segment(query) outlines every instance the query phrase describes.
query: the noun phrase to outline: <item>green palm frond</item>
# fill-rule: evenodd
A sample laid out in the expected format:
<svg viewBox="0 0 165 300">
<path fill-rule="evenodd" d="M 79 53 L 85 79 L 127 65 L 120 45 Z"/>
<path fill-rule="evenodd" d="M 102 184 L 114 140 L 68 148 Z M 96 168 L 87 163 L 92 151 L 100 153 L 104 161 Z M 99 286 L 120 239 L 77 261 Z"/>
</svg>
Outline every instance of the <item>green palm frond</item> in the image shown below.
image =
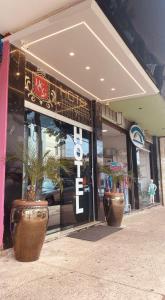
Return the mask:
<svg viewBox="0 0 165 300">
<path fill-rule="evenodd" d="M 45 152 L 43 156 L 39 156 L 35 149 L 32 147 L 29 151 L 23 150 L 23 153 L 21 148 L 18 150 L 16 155 L 12 155 L 9 159 L 10 160 L 14 160 L 19 161 L 23 164 L 24 168 L 24 172 L 25 174 L 24 178 L 28 179 L 33 190 L 34 196 L 35 198 L 36 196 L 37 188 L 41 187 L 42 183 L 42 182 L 45 178 L 49 179 L 57 186 L 62 190 L 63 188 L 63 182 L 61 176 L 61 172 L 69 173 L 72 171 L 71 162 L 70 160 L 57 158 L 49 153 L 51 152 L 49 151 Z M 34 199 L 29 199 L 32 200 L 36 200 Z"/>
</svg>

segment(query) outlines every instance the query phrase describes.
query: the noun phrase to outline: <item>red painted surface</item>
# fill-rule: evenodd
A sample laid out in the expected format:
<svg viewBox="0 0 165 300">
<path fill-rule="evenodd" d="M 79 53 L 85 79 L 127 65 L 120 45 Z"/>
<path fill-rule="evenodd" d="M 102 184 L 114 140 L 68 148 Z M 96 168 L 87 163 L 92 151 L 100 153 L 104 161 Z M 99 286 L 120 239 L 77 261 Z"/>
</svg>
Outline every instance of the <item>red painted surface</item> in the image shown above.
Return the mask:
<svg viewBox="0 0 165 300">
<path fill-rule="evenodd" d="M 41 99 L 43 99 L 48 100 L 49 98 L 49 91 L 50 87 L 48 81 L 43 77 L 37 74 L 33 74 L 33 89 L 32 89 L 34 94 Z"/>
<path fill-rule="evenodd" d="M 2 246 L 3 234 L 3 228 L 4 208 L 4 197 L 5 177 L 5 166 L 6 150 L 7 130 L 7 120 L 8 100 L 8 83 L 9 63 L 9 51 L 10 47 L 8 42 L 6 41 L 3 46 L 3 57 L 2 62 L 0 65 L 0 247 Z"/>
</svg>

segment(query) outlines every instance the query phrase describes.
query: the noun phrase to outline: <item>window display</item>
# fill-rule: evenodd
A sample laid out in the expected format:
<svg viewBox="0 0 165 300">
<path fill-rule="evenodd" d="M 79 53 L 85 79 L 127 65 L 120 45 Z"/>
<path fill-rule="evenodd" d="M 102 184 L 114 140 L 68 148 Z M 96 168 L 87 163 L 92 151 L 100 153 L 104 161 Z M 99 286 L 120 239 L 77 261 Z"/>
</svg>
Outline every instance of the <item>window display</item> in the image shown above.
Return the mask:
<svg viewBox="0 0 165 300">
<path fill-rule="evenodd" d="M 149 146 L 146 142 L 145 149 L 136 149 L 137 162 L 138 178 L 138 182 L 139 200 L 139 207 L 142 208 L 147 206 L 151 204 L 150 197 L 148 193 L 150 183 L 151 179 L 151 174 L 150 157 L 150 153 Z"/>
<path fill-rule="evenodd" d="M 102 131 L 103 135 L 104 155 L 104 165 L 109 167 L 112 171 L 117 173 L 121 175 L 115 184 L 117 188 L 117 192 L 121 192 L 124 193 L 125 207 L 125 212 L 128 212 L 130 209 L 129 199 L 128 186 L 128 172 L 127 157 L 127 153 L 126 134 L 107 124 L 103 123 Z M 114 176 L 109 176 L 104 174 L 102 179 L 103 181 L 103 193 L 105 189 L 107 191 L 112 191 L 113 185 Z"/>
</svg>

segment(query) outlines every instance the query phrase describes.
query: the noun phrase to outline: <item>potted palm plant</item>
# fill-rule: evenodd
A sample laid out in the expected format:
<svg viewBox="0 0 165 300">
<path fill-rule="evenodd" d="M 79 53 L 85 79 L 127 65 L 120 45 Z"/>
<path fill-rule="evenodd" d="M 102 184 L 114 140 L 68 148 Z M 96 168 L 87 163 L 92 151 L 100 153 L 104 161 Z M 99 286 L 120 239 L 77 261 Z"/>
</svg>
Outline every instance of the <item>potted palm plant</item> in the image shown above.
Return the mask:
<svg viewBox="0 0 165 300">
<path fill-rule="evenodd" d="M 117 186 L 120 186 L 126 178 L 126 173 L 122 169 L 117 171 L 113 170 L 108 166 L 103 166 L 100 171 L 107 175 L 111 181 L 112 186 L 110 191 L 105 190 L 103 199 L 105 215 L 106 220 L 108 225 L 112 226 L 119 227 L 121 226 L 124 210 L 124 204 L 125 206 L 124 197 L 124 193 L 117 190 Z"/>
<path fill-rule="evenodd" d="M 23 164 L 24 174 L 24 182 L 26 179 L 27 186 L 25 195 L 24 199 L 18 199 L 13 201 L 13 205 L 11 213 L 11 229 L 13 242 L 13 246 L 16 259 L 23 262 L 34 261 L 38 259 L 40 254 L 41 249 L 43 244 L 46 232 L 48 220 L 48 203 L 44 200 L 40 200 L 40 194 L 39 192 L 42 186 L 43 179 L 45 178 L 51 180 L 57 186 L 62 190 L 62 181 L 60 177 L 60 173 L 61 169 L 68 171 L 68 160 L 61 160 L 51 155 L 48 150 L 41 158 L 33 149 L 29 152 L 23 151 L 23 155 L 12 157 L 12 160 L 15 159 Z"/>
</svg>

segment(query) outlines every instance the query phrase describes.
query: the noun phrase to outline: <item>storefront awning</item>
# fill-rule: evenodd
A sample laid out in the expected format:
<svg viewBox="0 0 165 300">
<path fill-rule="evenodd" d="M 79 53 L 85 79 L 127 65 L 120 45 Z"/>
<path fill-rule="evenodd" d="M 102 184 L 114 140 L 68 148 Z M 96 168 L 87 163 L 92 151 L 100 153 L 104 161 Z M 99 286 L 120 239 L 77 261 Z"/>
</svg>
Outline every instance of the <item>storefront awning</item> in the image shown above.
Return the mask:
<svg viewBox="0 0 165 300">
<path fill-rule="evenodd" d="M 81 94 L 91 99 L 95 99 L 104 103 L 128 98 L 141 97 L 158 94 L 157 88 L 146 73 L 105 16 L 94 0 L 86 0 L 67 9 L 63 10 L 48 18 L 8 37 L 6 39 L 19 48 L 25 51 L 27 59 L 39 67 L 39 69 L 50 74 Z"/>
</svg>

